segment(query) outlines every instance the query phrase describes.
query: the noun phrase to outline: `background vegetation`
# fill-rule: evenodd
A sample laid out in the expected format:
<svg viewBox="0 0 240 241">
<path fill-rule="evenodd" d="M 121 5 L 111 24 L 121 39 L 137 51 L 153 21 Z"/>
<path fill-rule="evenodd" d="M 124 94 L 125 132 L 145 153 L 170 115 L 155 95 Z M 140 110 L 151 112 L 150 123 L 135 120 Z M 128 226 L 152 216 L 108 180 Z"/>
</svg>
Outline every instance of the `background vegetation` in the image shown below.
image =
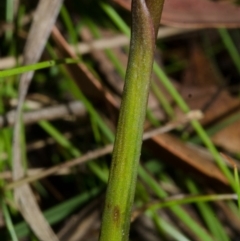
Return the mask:
<svg viewBox="0 0 240 241">
<path fill-rule="evenodd" d="M 66 1 L 61 7 L 55 26 L 35 63 L 31 62 L 40 46 L 45 28 L 51 25 L 45 12 L 40 16 L 46 16 L 36 22 L 46 21 L 44 28 L 36 27 L 33 39 L 28 40 L 34 11 L 38 3 L 26 0 L 20 1 L 15 12 L 15 1 L 0 1 L 0 55 L 0 112 L 0 175 L 1 195 L 0 240 L 44 240 L 45 236 L 49 240 L 97 240 L 99 235 L 100 222 L 109 170 L 111 154 L 128 54 L 129 40 L 130 13 L 112 2 L 80 1 Z M 239 94 L 240 56 L 240 30 L 212 29 L 185 29 L 160 26 L 150 97 L 145 125 L 145 134 L 135 198 L 130 235 L 130 240 L 176 240 L 180 241 L 195 240 L 213 241 L 238 240 L 240 235 L 239 229 L 240 223 L 237 196 L 239 186 L 236 180 L 239 166 L 240 105 Z M 16 144 L 13 140 L 13 126 L 16 119 L 16 107 L 24 91 L 19 84 L 20 74 L 35 70 L 23 107 L 20 142 L 20 149 L 16 150 Z M 204 117 L 198 122 L 199 115 L 191 111 L 193 117 L 185 114 L 191 110 L 201 110 Z M 30 198 L 35 205 L 33 209 L 29 206 Z M 18 166 L 17 158 L 23 165 Z M 23 174 L 15 173 L 21 169 Z M 219 151 L 226 155 L 220 156 Z"/>
</svg>

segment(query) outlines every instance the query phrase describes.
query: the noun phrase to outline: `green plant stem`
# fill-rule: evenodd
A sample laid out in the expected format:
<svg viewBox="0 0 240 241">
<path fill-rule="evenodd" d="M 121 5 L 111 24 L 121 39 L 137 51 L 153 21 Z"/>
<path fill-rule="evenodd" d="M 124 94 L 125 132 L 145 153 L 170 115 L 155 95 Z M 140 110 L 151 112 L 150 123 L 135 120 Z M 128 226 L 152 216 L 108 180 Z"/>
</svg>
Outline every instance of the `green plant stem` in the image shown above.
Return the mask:
<svg viewBox="0 0 240 241">
<path fill-rule="evenodd" d="M 130 219 L 131 211 L 135 190 L 137 173 L 143 134 L 143 126 L 145 118 L 152 67 L 154 54 L 157 26 L 159 22 L 162 8 L 163 0 L 153 1 L 133 0 L 132 5 L 132 32 L 129 58 L 123 95 L 114 147 L 110 174 L 104 211 L 100 237 L 100 241 L 120 241 L 128 240 L 128 235 L 130 224 Z"/>
<path fill-rule="evenodd" d="M 121 18 L 117 13 L 115 9 L 110 6 L 110 5 L 103 2 L 99 2 L 101 7 L 116 25 L 126 36 L 130 37 L 130 31 L 128 26 Z M 173 108 L 172 108 L 170 103 L 167 100 L 165 96 L 158 86 L 153 82 L 152 83 L 152 89 L 159 102 L 162 106 L 164 110 L 168 115 L 168 116 L 172 118 L 174 114 Z M 156 75 L 156 71 L 154 67 L 154 71 Z"/>
<path fill-rule="evenodd" d="M 222 159 L 216 148 L 207 134 L 201 125 L 198 121 L 192 121 L 191 123 L 193 127 L 202 141 L 208 149 L 213 156 L 216 162 L 225 176 L 226 176 L 234 191 L 236 191 L 236 184 L 233 176 L 226 165 L 225 164 Z M 153 65 L 153 69 L 159 80 L 170 94 L 173 98 L 179 107 L 184 113 L 188 113 L 190 110 L 188 106 L 184 100 L 178 92 L 162 69 L 158 66 L 156 62 Z M 129 31 L 128 27 L 123 21 L 109 5 L 102 3 L 101 2 L 101 6 L 108 15 L 112 18 L 115 23 L 119 28 L 123 32 L 128 36 L 129 36 Z"/>
</svg>

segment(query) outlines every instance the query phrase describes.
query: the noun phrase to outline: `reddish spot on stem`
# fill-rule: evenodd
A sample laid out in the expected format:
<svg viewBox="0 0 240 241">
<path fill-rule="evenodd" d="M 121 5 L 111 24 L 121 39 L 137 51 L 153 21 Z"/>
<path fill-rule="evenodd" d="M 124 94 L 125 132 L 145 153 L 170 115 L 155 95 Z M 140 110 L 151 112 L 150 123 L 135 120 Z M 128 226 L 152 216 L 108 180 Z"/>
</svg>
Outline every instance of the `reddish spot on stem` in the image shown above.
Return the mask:
<svg viewBox="0 0 240 241">
<path fill-rule="evenodd" d="M 118 226 L 120 222 L 120 210 L 118 206 L 114 206 L 113 211 L 112 215 L 113 213 L 113 219 L 114 223 Z"/>
</svg>

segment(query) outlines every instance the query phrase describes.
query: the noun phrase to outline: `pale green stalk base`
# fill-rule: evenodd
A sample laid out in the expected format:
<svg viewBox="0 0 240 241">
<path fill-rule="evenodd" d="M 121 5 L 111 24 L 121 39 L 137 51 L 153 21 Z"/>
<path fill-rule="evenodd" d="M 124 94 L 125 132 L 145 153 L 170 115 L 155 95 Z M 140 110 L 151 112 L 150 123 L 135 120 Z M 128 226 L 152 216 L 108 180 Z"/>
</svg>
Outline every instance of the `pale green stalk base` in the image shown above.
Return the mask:
<svg viewBox="0 0 240 241">
<path fill-rule="evenodd" d="M 158 5 L 152 12 L 154 1 L 147 1 L 147 6 L 144 0 L 137 0 L 133 2 L 132 10 L 133 21 L 130 53 L 122 101 L 117 131 L 114 148 L 108 187 L 107 192 L 100 237 L 100 241 L 119 241 L 128 240 L 128 235 L 130 223 L 131 210 L 135 191 L 136 182 L 141 146 L 142 142 L 143 128 L 145 117 L 153 62 L 155 43 L 155 30 L 156 10 L 158 10 L 160 16 L 162 4 L 159 4 L 163 1 L 155 1 Z M 150 10 L 153 16 L 150 15 Z M 159 18 L 156 20 L 159 22 Z"/>
</svg>

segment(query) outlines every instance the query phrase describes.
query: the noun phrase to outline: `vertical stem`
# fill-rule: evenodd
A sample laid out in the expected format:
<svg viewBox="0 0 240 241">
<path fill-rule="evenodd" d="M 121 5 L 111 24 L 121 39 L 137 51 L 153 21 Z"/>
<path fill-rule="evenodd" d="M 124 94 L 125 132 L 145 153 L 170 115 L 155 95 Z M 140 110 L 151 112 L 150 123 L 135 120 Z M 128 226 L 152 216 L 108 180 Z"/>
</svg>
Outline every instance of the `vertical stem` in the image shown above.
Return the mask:
<svg viewBox="0 0 240 241">
<path fill-rule="evenodd" d="M 123 241 L 128 240 L 128 236 L 130 223 L 131 210 L 134 198 L 138 166 L 142 142 L 143 126 L 145 118 L 153 61 L 156 37 L 163 4 L 163 0 L 132 0 L 132 25 L 131 40 L 129 58 L 123 95 L 114 147 L 111 167 L 108 187 L 104 210 L 100 237 L 100 241 Z"/>
</svg>

